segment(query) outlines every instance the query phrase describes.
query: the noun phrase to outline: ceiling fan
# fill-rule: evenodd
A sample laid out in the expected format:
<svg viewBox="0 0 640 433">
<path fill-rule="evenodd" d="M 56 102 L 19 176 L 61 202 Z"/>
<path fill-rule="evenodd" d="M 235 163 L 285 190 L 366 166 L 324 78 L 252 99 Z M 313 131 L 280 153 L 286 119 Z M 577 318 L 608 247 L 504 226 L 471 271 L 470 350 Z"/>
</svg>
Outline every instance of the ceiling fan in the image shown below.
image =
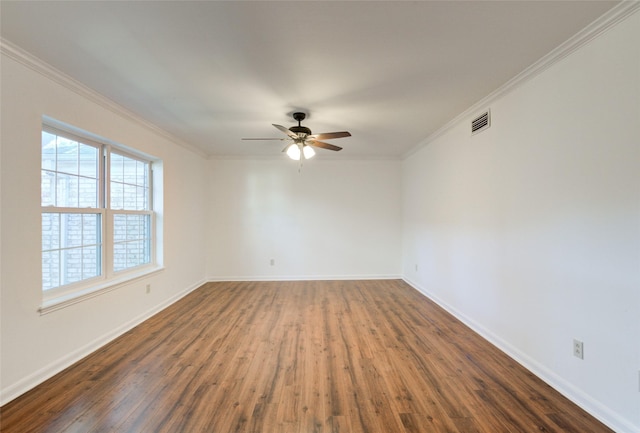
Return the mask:
<svg viewBox="0 0 640 433">
<path fill-rule="evenodd" d="M 310 160 L 315 154 L 314 147 L 335 151 L 339 151 L 343 148 L 318 140 L 323 140 L 347 137 L 352 135 L 347 131 L 313 134 L 309 128 L 301 125 L 301 121 L 306 118 L 306 114 L 302 112 L 295 112 L 292 116 L 299 124 L 290 128 L 275 124 L 272 125 L 287 135 L 287 138 L 244 138 L 241 140 L 277 140 L 282 141 L 286 140 L 293 141 L 282 150 L 292 159 L 299 160 L 303 157 Z"/>
</svg>

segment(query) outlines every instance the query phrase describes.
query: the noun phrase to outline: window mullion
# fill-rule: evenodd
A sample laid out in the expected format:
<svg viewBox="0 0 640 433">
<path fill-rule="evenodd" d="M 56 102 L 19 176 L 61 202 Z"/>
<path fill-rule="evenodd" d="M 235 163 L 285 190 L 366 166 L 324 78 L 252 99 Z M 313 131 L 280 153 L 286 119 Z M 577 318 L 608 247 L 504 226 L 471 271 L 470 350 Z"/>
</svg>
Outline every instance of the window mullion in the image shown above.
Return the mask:
<svg viewBox="0 0 640 433">
<path fill-rule="evenodd" d="M 110 175 L 109 167 L 110 159 L 109 148 L 105 145 L 102 150 L 103 156 L 102 154 L 101 175 L 101 185 L 100 189 L 101 199 L 100 208 L 109 208 L 110 206 L 109 200 L 110 188 L 110 181 L 109 183 Z"/>
<path fill-rule="evenodd" d="M 112 261 L 113 253 L 113 213 L 108 209 L 104 209 L 103 237 L 103 267 L 105 275 L 108 278 L 112 276 L 114 272 L 113 271 Z"/>
<path fill-rule="evenodd" d="M 103 149 L 102 180 L 101 190 L 102 194 L 103 223 L 102 264 L 102 268 L 106 278 L 110 278 L 113 274 L 112 260 L 113 254 L 113 219 L 110 207 L 110 147 L 104 144 Z"/>
<path fill-rule="evenodd" d="M 153 204 L 153 193 L 152 195 L 153 189 L 153 164 L 150 163 L 148 166 L 147 181 L 147 205 L 148 203 L 147 210 L 153 211 L 152 210 L 154 209 Z"/>
<path fill-rule="evenodd" d="M 59 231 L 59 275 L 58 277 L 60 285 L 64 285 L 66 280 L 64 276 L 66 272 L 66 264 L 63 256 L 64 252 L 63 247 L 66 247 L 66 242 L 64 242 L 66 229 L 66 224 L 64 224 L 64 219 L 61 215 L 58 221 Z"/>
</svg>

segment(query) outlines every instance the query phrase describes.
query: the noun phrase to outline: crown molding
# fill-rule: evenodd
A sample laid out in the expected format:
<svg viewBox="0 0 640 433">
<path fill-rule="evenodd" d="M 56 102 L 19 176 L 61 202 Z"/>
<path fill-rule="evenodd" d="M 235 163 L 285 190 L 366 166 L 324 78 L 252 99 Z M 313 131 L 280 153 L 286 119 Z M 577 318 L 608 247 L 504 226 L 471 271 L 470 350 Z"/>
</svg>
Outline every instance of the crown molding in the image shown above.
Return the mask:
<svg viewBox="0 0 640 433">
<path fill-rule="evenodd" d="M 159 135 L 173 143 L 190 151 L 205 159 L 210 156 L 199 148 L 178 138 L 174 135 L 152 123 L 103 95 L 99 93 L 59 70 L 4 38 L 0 38 L 0 53 L 8 57 L 25 66 L 48 79 L 72 91 L 80 96 L 125 119 L 132 120 L 157 135 Z"/>
<path fill-rule="evenodd" d="M 618 4 L 580 31 L 494 91 L 471 106 L 402 155 L 403 160 L 411 156 L 447 132 L 465 119 L 473 116 L 487 107 L 492 103 L 526 83 L 549 68 L 581 48 L 622 21 L 629 17 L 640 9 L 640 0 L 623 0 Z"/>
</svg>

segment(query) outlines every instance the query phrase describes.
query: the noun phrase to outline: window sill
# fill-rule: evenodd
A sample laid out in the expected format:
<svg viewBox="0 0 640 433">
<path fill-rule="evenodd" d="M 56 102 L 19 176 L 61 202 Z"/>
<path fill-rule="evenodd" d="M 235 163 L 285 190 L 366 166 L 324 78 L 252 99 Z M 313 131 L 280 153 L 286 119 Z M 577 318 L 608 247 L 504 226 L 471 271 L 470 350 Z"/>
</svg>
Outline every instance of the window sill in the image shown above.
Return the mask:
<svg viewBox="0 0 640 433">
<path fill-rule="evenodd" d="M 163 271 L 165 267 L 155 267 L 150 269 L 145 269 L 138 272 L 129 273 L 122 277 L 114 279 L 77 291 L 52 298 L 44 299 L 38 310 L 41 316 L 67 307 L 98 296 L 117 289 L 141 279 Z"/>
</svg>

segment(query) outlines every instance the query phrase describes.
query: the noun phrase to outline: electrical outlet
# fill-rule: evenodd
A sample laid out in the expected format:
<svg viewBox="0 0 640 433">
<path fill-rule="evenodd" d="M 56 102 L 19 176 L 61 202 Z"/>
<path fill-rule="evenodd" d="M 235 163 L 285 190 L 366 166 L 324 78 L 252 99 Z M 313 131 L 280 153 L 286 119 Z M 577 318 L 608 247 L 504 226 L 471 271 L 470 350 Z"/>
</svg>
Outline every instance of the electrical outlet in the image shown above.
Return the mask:
<svg viewBox="0 0 640 433">
<path fill-rule="evenodd" d="M 147 284 L 146 287 L 146 292 L 148 295 L 151 291 L 151 284 Z"/>
<path fill-rule="evenodd" d="M 415 266 L 415 270 L 417 273 L 418 269 L 418 265 L 416 262 Z"/>
<path fill-rule="evenodd" d="M 275 259 L 272 258 L 270 261 L 270 265 L 273 266 L 275 265 Z"/>
<path fill-rule="evenodd" d="M 580 359 L 584 359 L 584 343 L 581 341 L 574 339 L 573 342 L 573 352 L 574 356 Z"/>
</svg>

